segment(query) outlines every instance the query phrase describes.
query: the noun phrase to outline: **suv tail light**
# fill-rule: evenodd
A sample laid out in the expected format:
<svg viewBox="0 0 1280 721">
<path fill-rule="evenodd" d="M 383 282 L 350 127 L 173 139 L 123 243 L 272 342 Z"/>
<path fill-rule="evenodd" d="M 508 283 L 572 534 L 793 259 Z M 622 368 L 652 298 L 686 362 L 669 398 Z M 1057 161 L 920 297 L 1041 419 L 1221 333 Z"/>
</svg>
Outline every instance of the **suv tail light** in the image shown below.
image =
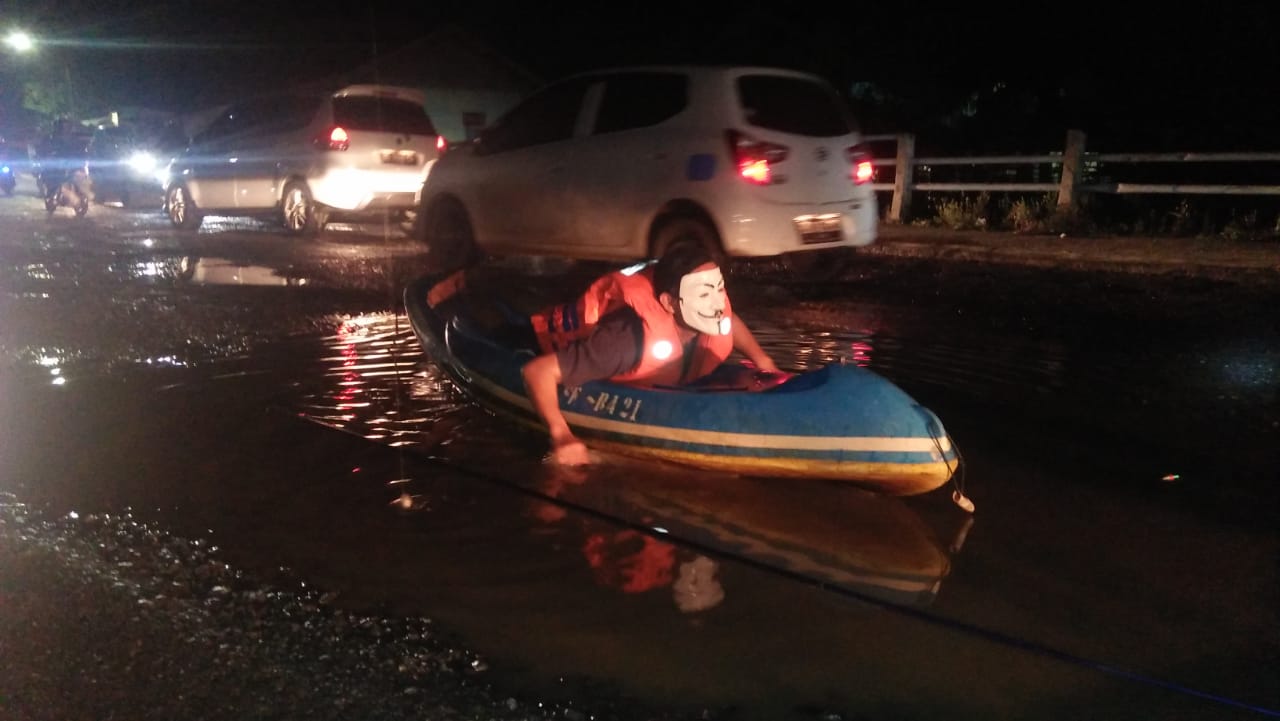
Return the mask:
<svg viewBox="0 0 1280 721">
<path fill-rule="evenodd" d="M 314 144 L 319 148 L 323 150 L 340 151 L 346 151 L 349 147 L 349 137 L 347 131 L 340 126 L 335 126 L 330 131 L 327 136 L 320 136 L 315 139 Z"/>
<path fill-rule="evenodd" d="M 784 182 L 785 178 L 774 174 L 774 166 L 787 158 L 789 150 L 786 146 L 759 140 L 735 130 L 727 130 L 726 134 L 731 154 L 740 176 L 749 182 L 759 185 L 767 185 Z"/>
<path fill-rule="evenodd" d="M 851 178 L 855 184 L 860 185 L 871 181 L 874 176 L 874 167 L 871 157 L 865 145 L 859 144 L 846 148 L 846 156 L 851 166 Z"/>
</svg>

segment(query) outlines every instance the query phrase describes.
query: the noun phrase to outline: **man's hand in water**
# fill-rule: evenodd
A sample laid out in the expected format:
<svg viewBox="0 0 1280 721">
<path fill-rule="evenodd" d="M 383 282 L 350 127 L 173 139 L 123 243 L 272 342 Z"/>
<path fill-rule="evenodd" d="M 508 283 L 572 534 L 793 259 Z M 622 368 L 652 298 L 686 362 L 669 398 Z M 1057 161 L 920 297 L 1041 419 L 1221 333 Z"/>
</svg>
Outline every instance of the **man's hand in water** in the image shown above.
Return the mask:
<svg viewBox="0 0 1280 721">
<path fill-rule="evenodd" d="M 547 460 L 560 465 L 575 466 L 589 465 L 590 459 L 586 446 L 573 435 L 566 438 L 553 440 L 551 451 L 548 456 Z"/>
</svg>

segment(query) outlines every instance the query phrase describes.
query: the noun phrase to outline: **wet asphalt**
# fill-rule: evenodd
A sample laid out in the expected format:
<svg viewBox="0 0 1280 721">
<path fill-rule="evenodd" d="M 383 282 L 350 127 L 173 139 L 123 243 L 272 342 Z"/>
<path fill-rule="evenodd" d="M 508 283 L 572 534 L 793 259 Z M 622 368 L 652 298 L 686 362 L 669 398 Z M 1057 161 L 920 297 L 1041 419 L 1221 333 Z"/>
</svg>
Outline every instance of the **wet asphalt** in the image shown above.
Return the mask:
<svg viewBox="0 0 1280 721">
<path fill-rule="evenodd" d="M 859 352 L 940 414 L 965 447 L 976 525 L 939 496 L 904 504 L 842 492 L 839 520 L 828 527 L 813 509 L 837 500 L 751 480 L 733 486 L 741 503 L 721 497 L 720 480 L 671 471 L 637 489 L 635 468 L 620 461 L 581 484 L 539 465 L 539 437 L 504 431 L 413 357 L 413 340 L 392 313 L 400 287 L 422 270 L 422 249 L 396 224 L 333 228 L 318 240 L 295 241 L 256 221 L 221 219 L 196 236 L 175 234 L 153 215 L 95 206 L 89 218 L 47 217 L 31 197 L 2 199 L 0 395 L 0 717 L 20 719 L 109 718 L 291 719 L 744 718 L 1253 718 L 1277 714 L 1276 542 L 1277 330 L 1266 311 L 1278 286 L 1267 272 L 1146 274 L 1139 268 L 1055 269 L 973 258 L 869 255 L 852 263 L 838 282 L 802 282 L 770 266 L 739 271 L 734 302 L 772 351 L 799 367 Z M 844 536 L 853 525 L 942 561 L 941 579 L 920 588 L 855 579 L 833 553 L 869 540 Z M 564 552 L 605 537 L 671 562 L 670 592 L 616 595 L 638 576 L 634 561 L 579 569 Z M 549 262 L 494 270 L 493 281 L 534 297 L 588 280 L 595 268 Z M 655 512 L 686 525 L 670 548 L 633 532 Z M 458 562 L 501 568 L 477 579 Z M 861 645 L 894 649 L 888 656 L 849 651 Z M 690 580 L 714 571 L 720 591 Z M 844 622 L 849 604 L 873 611 Z"/>
</svg>

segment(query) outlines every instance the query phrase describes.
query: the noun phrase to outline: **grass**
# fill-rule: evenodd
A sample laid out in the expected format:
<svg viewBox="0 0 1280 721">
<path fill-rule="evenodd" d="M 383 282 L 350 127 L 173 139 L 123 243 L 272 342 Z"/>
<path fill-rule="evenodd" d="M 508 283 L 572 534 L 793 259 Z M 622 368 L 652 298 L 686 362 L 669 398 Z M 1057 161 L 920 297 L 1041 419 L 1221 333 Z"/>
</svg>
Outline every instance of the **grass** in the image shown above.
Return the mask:
<svg viewBox="0 0 1280 721">
<path fill-rule="evenodd" d="M 995 200 L 988 191 L 974 194 L 933 193 L 925 199 L 932 212 L 913 224 L 961 230 L 991 230 L 1033 235 L 1127 235 L 1213 238 L 1236 242 L 1280 242 L 1280 210 L 1253 206 L 1241 207 L 1226 205 L 1221 198 L 1186 198 L 1085 195 L 1075 208 L 1058 208 L 1056 192 L 1031 195 L 1000 194 Z"/>
</svg>

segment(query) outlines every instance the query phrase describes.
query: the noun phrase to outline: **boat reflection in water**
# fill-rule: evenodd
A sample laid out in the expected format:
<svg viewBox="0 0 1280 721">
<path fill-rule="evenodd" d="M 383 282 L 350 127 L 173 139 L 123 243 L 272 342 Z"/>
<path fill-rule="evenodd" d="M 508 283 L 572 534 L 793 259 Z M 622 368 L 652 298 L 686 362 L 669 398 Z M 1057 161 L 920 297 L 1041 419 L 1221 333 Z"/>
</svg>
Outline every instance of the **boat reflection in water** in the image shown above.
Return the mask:
<svg viewBox="0 0 1280 721">
<path fill-rule="evenodd" d="M 930 523 L 907 500 L 837 484 L 795 483 L 784 480 L 730 477 L 664 466 L 645 468 L 623 458 L 619 465 L 629 472 L 616 474 L 620 467 L 579 469 L 548 468 L 536 491 L 564 504 L 534 501 L 530 513 L 541 522 L 560 524 L 579 517 L 583 536 L 581 551 L 598 582 L 628 594 L 669 588 L 678 609 L 689 613 L 714 608 L 725 596 L 714 556 L 727 557 L 816 584 L 833 587 L 865 599 L 906 606 L 926 606 L 935 599 L 973 522 L 973 517 L 951 508 L 943 508 L 952 522 Z M 589 512 L 572 514 L 566 506 Z"/>
</svg>

